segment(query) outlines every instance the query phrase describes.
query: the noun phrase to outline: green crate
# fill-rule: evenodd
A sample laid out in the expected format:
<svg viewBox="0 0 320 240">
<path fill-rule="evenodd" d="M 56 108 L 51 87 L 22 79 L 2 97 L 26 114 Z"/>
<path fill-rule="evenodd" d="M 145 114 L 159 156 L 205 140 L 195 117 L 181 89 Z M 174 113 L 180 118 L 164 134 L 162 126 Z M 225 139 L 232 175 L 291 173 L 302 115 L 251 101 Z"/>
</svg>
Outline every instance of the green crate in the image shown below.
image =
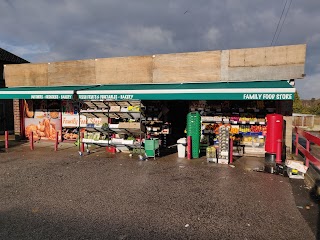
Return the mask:
<svg viewBox="0 0 320 240">
<path fill-rule="evenodd" d="M 149 157 L 155 157 L 158 151 L 158 156 L 159 154 L 159 139 L 147 139 L 149 140 L 145 140 L 145 147 L 144 145 L 146 155 Z"/>
</svg>

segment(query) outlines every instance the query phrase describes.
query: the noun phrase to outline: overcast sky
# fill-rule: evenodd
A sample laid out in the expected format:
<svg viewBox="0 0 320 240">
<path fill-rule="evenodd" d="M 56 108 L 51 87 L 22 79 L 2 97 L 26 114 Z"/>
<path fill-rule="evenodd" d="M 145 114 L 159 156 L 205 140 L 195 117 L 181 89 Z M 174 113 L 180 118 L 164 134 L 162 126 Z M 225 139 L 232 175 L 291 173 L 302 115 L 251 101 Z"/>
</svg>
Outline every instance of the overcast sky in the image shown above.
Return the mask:
<svg viewBox="0 0 320 240">
<path fill-rule="evenodd" d="M 306 76 L 304 80 L 297 80 L 296 84 L 300 97 L 305 99 L 320 98 L 320 0 L 293 0 L 286 15 L 290 0 L 140 0 L 12 0 L 0 0 L 0 47 L 5 49 L 31 62 L 48 62 L 69 60 L 152 54 L 245 48 L 270 46 L 280 17 L 286 2 L 287 3 L 283 18 L 287 15 L 283 25 L 279 24 L 280 35 L 276 35 L 276 45 L 285 45 L 307 43 Z"/>
</svg>

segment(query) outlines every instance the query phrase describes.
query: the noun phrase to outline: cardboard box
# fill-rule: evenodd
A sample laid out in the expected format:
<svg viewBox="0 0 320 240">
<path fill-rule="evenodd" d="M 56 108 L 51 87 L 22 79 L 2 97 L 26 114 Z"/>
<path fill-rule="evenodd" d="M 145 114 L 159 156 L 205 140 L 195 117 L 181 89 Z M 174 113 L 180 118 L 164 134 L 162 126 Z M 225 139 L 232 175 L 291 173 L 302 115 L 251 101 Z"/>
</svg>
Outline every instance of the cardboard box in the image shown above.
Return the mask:
<svg viewBox="0 0 320 240">
<path fill-rule="evenodd" d="M 119 128 L 130 128 L 130 123 L 128 122 L 119 122 Z"/>
<path fill-rule="evenodd" d="M 111 106 L 110 108 L 110 112 L 120 112 L 120 106 Z"/>
<path fill-rule="evenodd" d="M 301 161 L 293 160 L 286 160 L 285 165 L 289 168 L 296 169 L 300 172 L 305 174 L 308 169 L 308 167 L 304 165 L 305 164 Z"/>
<path fill-rule="evenodd" d="M 207 161 L 210 162 L 214 163 L 218 163 L 218 159 L 216 158 L 207 158 Z"/>
<path fill-rule="evenodd" d="M 141 127 L 141 126 L 140 122 L 132 122 L 130 123 L 129 124 L 129 128 L 140 129 Z"/>
<path fill-rule="evenodd" d="M 227 159 L 220 159 L 219 157 L 218 162 L 220 164 L 229 164 L 229 160 Z"/>
</svg>

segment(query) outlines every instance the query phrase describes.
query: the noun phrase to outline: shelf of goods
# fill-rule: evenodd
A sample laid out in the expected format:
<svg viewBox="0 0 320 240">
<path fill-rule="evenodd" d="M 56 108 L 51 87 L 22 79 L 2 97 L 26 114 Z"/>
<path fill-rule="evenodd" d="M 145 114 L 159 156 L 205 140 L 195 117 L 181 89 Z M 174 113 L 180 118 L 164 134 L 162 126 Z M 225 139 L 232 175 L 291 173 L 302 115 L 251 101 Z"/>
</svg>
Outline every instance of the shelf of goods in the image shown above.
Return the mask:
<svg viewBox="0 0 320 240">
<path fill-rule="evenodd" d="M 218 158 L 218 163 L 224 164 L 228 164 L 229 162 L 229 145 L 230 135 L 229 137 L 230 131 L 230 126 L 227 126 L 223 125 L 219 127 L 219 139 Z"/>
<path fill-rule="evenodd" d="M 204 135 L 205 136 L 211 136 L 209 135 L 219 136 L 220 132 L 220 126 L 229 126 L 229 131 L 234 141 L 234 155 L 243 155 L 244 153 L 249 154 L 264 154 L 265 138 L 267 128 L 266 123 L 264 118 L 257 118 L 235 117 L 211 116 L 201 116 L 202 128 L 202 139 Z"/>
<path fill-rule="evenodd" d="M 84 101 L 88 107 L 87 109 L 81 109 L 80 114 L 90 117 L 100 118 L 101 120 L 100 124 L 87 123 L 84 136 L 82 142 L 88 145 L 93 144 L 101 146 L 112 146 L 121 151 L 128 151 L 135 148 L 142 148 L 142 141 L 145 136 L 145 127 L 142 121 L 144 121 L 143 109 L 144 107 L 140 101 Z"/>
</svg>

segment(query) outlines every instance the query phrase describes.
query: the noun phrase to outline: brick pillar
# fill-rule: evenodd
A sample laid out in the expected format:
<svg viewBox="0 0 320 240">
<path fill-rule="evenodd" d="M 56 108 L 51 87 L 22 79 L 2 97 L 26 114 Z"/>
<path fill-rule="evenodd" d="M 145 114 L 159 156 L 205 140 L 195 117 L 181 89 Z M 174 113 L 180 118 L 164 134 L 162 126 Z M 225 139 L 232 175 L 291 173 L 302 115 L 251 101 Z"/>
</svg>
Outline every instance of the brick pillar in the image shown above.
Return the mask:
<svg viewBox="0 0 320 240">
<path fill-rule="evenodd" d="M 22 134 L 21 130 L 21 126 L 20 121 L 21 123 L 20 110 L 20 104 L 18 99 L 14 99 L 13 101 L 13 105 L 14 121 L 14 130 L 15 138 L 17 139 L 21 139 L 22 136 L 20 135 Z"/>
</svg>

